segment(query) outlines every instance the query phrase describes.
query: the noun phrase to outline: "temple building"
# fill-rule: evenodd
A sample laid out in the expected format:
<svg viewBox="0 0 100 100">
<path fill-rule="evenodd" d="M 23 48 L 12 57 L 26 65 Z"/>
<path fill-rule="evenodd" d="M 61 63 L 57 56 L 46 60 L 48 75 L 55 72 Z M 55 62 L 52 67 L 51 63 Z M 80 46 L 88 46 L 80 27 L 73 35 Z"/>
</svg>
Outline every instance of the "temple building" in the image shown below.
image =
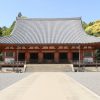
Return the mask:
<svg viewBox="0 0 100 100">
<path fill-rule="evenodd" d="M 70 63 L 76 61 L 81 61 L 92 62 L 95 60 L 95 56 L 94 54 L 96 49 L 99 48 L 100 48 L 100 38 L 99 38 L 86 34 L 83 28 L 82 27 L 82 22 L 81 18 L 27 18 L 17 17 L 15 26 L 10 36 L 6 36 L 0 37 L 0 50 L 2 53 L 2 57 L 3 61 L 7 62 L 18 61 L 25 61 L 28 63 Z"/>
</svg>

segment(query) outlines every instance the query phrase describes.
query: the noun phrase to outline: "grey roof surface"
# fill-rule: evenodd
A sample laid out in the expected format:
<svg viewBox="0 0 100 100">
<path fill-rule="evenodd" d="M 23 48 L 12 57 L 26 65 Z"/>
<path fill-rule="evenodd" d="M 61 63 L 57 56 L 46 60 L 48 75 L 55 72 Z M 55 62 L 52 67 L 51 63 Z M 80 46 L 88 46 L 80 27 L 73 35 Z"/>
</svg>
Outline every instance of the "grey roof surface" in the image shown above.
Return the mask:
<svg viewBox="0 0 100 100">
<path fill-rule="evenodd" d="M 13 30 L 11 35 L 10 36 L 0 37 L 0 44 L 71 44 L 69 43 L 76 44 L 93 43 L 98 43 L 100 42 L 100 38 L 99 38 L 92 36 L 86 34 L 82 27 L 81 18 L 17 18 L 16 20 L 16 24 Z"/>
</svg>

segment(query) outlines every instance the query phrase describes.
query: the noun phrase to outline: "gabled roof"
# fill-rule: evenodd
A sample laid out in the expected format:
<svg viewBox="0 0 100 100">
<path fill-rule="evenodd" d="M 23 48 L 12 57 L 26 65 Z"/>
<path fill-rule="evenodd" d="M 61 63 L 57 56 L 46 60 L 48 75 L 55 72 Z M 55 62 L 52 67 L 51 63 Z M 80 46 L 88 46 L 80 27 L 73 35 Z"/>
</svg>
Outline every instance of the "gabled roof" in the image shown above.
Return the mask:
<svg viewBox="0 0 100 100">
<path fill-rule="evenodd" d="M 16 24 L 10 36 L 1 37 L 0 40 L 0 44 L 71 44 L 81 44 L 94 43 L 98 43 L 100 42 L 100 38 L 99 38 L 92 36 L 86 34 L 82 27 L 81 18 L 17 18 L 16 20 Z"/>
</svg>

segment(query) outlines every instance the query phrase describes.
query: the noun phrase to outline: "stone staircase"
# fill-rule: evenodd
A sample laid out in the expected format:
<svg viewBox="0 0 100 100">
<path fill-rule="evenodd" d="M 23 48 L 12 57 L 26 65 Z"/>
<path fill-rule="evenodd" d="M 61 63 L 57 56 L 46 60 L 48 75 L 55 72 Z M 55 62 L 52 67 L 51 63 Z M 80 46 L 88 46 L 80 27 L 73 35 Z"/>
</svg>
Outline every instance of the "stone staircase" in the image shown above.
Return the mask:
<svg viewBox="0 0 100 100">
<path fill-rule="evenodd" d="M 27 64 L 26 67 L 26 72 L 70 72 L 74 71 L 73 64 Z"/>
</svg>

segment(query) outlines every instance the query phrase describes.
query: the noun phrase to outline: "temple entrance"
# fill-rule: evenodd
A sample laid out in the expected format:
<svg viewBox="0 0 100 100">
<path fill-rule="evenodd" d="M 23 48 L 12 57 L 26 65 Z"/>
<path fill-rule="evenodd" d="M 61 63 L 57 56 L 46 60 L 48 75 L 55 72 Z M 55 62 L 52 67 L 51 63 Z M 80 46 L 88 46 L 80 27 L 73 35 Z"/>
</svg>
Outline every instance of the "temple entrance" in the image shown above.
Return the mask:
<svg viewBox="0 0 100 100">
<path fill-rule="evenodd" d="M 38 53 L 30 53 L 30 63 L 38 63 Z"/>
<path fill-rule="evenodd" d="M 44 59 L 44 63 L 53 63 L 54 61 L 54 53 L 44 53 L 43 57 Z"/>
<path fill-rule="evenodd" d="M 77 52 L 73 52 L 72 57 L 73 62 L 74 61 L 78 61 L 79 59 L 79 53 Z"/>
<path fill-rule="evenodd" d="M 66 63 L 68 59 L 67 57 L 67 53 L 59 53 L 59 62 L 62 63 Z"/>
<path fill-rule="evenodd" d="M 25 53 L 18 53 L 18 61 L 25 61 Z"/>
</svg>

